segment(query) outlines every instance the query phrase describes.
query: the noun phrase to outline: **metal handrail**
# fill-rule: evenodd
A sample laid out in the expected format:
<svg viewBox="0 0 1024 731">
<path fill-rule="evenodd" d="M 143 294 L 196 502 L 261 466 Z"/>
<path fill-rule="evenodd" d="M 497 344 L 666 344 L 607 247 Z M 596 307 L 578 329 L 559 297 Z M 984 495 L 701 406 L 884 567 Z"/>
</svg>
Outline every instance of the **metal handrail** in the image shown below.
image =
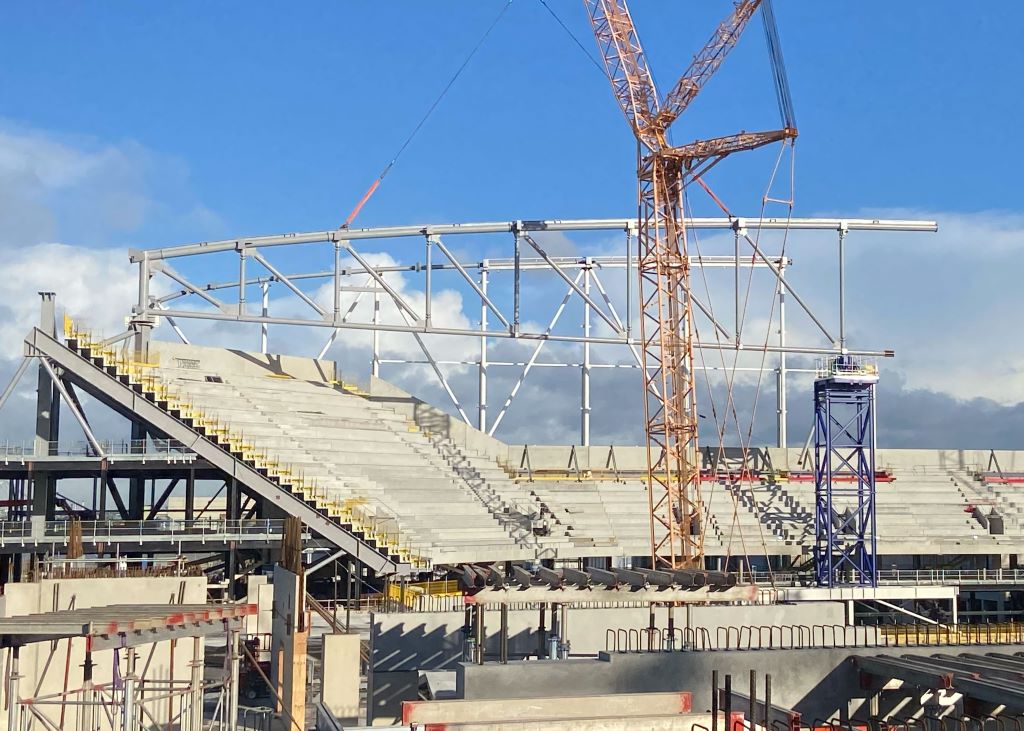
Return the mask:
<svg viewBox="0 0 1024 731">
<path fill-rule="evenodd" d="M 918 570 L 883 570 L 878 572 L 878 585 L 926 585 L 983 584 L 1000 583 L 1011 584 L 1024 583 L 1024 569 L 922 569 Z M 761 585 L 770 585 L 776 588 L 797 587 L 807 586 L 811 576 L 805 573 L 779 573 L 753 572 L 750 577 L 754 583 Z"/>
<path fill-rule="evenodd" d="M 196 455 L 184 445 L 174 440 L 167 439 L 123 440 L 100 440 L 99 444 L 107 456 L 123 456 L 141 459 L 163 459 L 172 458 L 178 461 L 190 461 L 195 459 Z M 93 445 L 86 441 L 72 443 L 53 441 L 41 442 L 4 440 L 0 445 L 0 459 L 40 458 L 44 457 L 73 456 L 99 457 Z"/>
<path fill-rule="evenodd" d="M 112 541 L 160 537 L 172 542 L 182 539 L 198 539 L 225 536 L 276 536 L 282 534 L 284 521 L 265 519 L 231 520 L 212 518 L 189 520 L 168 518 L 150 520 L 80 520 L 83 539 Z M 72 520 L 60 520 L 35 522 L 24 520 L 11 521 L 0 521 L 0 545 L 10 541 L 19 541 L 32 538 L 61 538 L 70 535 Z"/>
</svg>

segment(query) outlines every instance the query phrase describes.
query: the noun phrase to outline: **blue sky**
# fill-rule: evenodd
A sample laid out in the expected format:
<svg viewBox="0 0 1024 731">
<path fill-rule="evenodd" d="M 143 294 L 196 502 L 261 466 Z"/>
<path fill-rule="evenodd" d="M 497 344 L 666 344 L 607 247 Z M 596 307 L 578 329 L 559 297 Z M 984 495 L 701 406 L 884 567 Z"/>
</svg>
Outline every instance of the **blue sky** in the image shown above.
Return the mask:
<svg viewBox="0 0 1024 731">
<path fill-rule="evenodd" d="M 28 247 L 56 243 L 96 251 L 80 268 L 114 278 L 127 246 L 156 246 L 235 235 L 336 227 L 392 155 L 505 1 L 426 3 L 409 1 L 386 3 L 173 3 L 12 3 L 5 8 L 0 40 L 0 246 L 21 252 L 25 271 L 41 271 L 45 255 Z M 1024 141 L 1015 133 L 1024 103 L 1017 92 L 1024 54 L 1016 36 L 1024 20 L 1021 6 L 977 7 L 966 3 L 817 3 L 779 0 L 776 8 L 801 136 L 797 148 L 796 215 L 873 213 L 938 218 L 947 234 L 931 239 L 882 239 L 850 261 L 860 279 L 862 330 L 881 328 L 884 343 L 902 346 L 897 392 L 920 390 L 968 409 L 971 397 L 985 396 L 985 414 L 1019 420 L 1024 385 L 1019 364 L 1024 348 L 1003 344 L 993 323 L 1016 307 L 1010 298 L 1024 237 L 1018 177 Z M 537 0 L 517 0 L 361 215 L 359 225 L 630 215 L 635 194 L 633 141 L 605 80 Z M 734 54 L 674 130 L 676 142 L 777 123 L 760 20 L 756 18 Z M 635 2 L 630 7 L 663 92 L 729 8 L 726 2 Z M 711 176 L 712 184 L 737 210 L 754 211 L 771 164 L 770 152 L 726 163 Z M 591 54 L 596 54 L 582 2 L 547 0 Z M 9 281 L 0 290 L 0 307 L 15 313 L 18 328 L 33 306 L 21 302 L 36 280 L 20 288 Z M 978 352 L 977 359 L 963 358 L 955 376 L 933 364 L 954 348 Z M 959 439 L 959 432 L 938 430 L 935 441 Z M 66 281 L 73 302 L 83 283 Z"/>
<path fill-rule="evenodd" d="M 0 35 L 0 81 L 6 118 L 35 128 L 106 142 L 130 140 L 188 164 L 190 188 L 230 232 L 292 230 L 339 222 L 396 148 L 504 2 L 474 0 L 443 3 L 220 3 L 213 7 L 194 3 L 22 3 L 8 5 Z M 1012 209 L 1018 206 L 1016 167 L 1005 162 L 1022 158 L 1021 136 L 1008 133 L 1023 111 L 1017 89 L 1024 53 L 1015 35 L 1024 20 L 1024 9 L 1011 4 L 986 12 L 966 3 L 845 3 L 779 2 L 777 12 L 800 126 L 798 196 L 803 212 L 891 207 L 942 210 Z M 632 147 L 605 81 L 536 0 L 517 0 L 361 218 L 367 225 L 403 221 L 505 218 L 513 208 L 525 216 L 587 216 L 622 211 L 631 192 Z M 678 139 L 775 122 L 761 30 L 757 22 L 675 134 Z M 662 89 L 667 87 L 728 6 L 724 3 L 633 2 L 633 12 Z M 594 53 L 582 3 L 553 0 L 550 5 Z M 211 235 L 199 223 L 167 234 L 143 230 L 153 244 Z M 135 243 L 135 231 L 110 239 Z"/>
</svg>

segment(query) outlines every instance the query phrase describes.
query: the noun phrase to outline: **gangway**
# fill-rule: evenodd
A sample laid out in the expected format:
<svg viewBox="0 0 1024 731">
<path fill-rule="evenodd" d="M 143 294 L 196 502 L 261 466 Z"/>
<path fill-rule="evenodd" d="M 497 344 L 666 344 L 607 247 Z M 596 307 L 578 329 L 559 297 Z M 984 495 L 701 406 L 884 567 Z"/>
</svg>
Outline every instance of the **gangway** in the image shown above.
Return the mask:
<svg viewBox="0 0 1024 731">
<path fill-rule="evenodd" d="M 107 551 L 120 547 L 123 552 L 134 546 L 136 550 L 144 546 L 146 551 L 184 553 L 212 551 L 230 544 L 242 549 L 264 549 L 279 546 L 283 533 L 283 521 L 267 519 L 233 520 L 212 519 L 182 520 L 173 517 L 153 520 L 59 520 L 34 522 L 25 520 L 0 521 L 0 553 L 40 553 L 68 543 L 72 525 L 75 521 L 80 525 L 83 547 L 105 547 Z"/>
</svg>

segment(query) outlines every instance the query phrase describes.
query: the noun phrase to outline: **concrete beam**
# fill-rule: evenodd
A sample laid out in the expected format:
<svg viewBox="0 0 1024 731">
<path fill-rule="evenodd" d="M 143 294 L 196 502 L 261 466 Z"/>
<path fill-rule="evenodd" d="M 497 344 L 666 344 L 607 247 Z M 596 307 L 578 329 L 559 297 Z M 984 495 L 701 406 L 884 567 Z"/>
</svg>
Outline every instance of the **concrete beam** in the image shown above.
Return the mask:
<svg viewBox="0 0 1024 731">
<path fill-rule="evenodd" d="M 498 699 L 480 700 L 406 701 L 402 705 L 402 724 L 449 724 L 518 722 L 610 718 L 630 718 L 638 716 L 656 716 L 689 713 L 692 709 L 692 695 L 688 692 L 660 693 L 571 696 L 502 700 Z"/>
<path fill-rule="evenodd" d="M 884 655 L 875 657 L 865 656 L 855 656 L 854 661 L 856 666 L 863 672 L 880 678 L 891 679 L 899 679 L 922 688 L 947 690 L 953 687 L 953 673 L 939 671 L 929 665 L 927 659 L 911 660 Z"/>
</svg>

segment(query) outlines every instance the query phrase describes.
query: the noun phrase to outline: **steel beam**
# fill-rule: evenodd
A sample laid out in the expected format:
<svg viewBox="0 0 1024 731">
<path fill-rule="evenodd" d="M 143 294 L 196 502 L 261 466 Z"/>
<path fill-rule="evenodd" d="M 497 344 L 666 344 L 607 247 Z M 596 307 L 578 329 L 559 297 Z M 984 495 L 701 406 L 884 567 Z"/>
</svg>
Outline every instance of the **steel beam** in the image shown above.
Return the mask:
<svg viewBox="0 0 1024 731">
<path fill-rule="evenodd" d="M 275 325 L 302 326 L 403 333 L 417 333 L 427 335 L 453 335 L 457 336 L 563 342 L 587 342 L 600 345 L 637 345 L 641 342 L 637 338 L 601 337 L 585 338 L 581 335 L 562 335 L 530 332 L 486 331 L 464 328 L 450 328 L 421 325 L 405 325 L 382 323 L 332 323 L 328 320 L 318 320 L 298 318 L 269 317 L 183 310 L 163 310 L 154 307 L 144 314 L 155 316 L 169 316 L 185 319 L 195 319 Z M 781 352 L 817 355 L 834 355 L 838 352 L 833 348 L 760 345 L 743 344 L 739 350 L 748 353 L 776 353 Z M 734 342 L 695 342 L 694 348 L 710 350 L 737 350 Z M 859 350 L 849 349 L 848 354 L 867 357 L 884 358 L 894 357 L 895 353 L 891 350 Z"/>
<path fill-rule="evenodd" d="M 513 233 L 517 230 L 535 231 L 628 231 L 637 224 L 634 216 L 630 218 L 436 224 L 354 229 L 332 229 L 322 231 L 229 239 L 144 250 L 130 249 L 131 262 L 138 263 L 145 256 L 151 261 L 248 248 L 368 239 L 415 237 L 430 235 L 446 235 L 504 233 Z M 748 229 L 773 230 L 837 230 L 845 224 L 848 230 L 935 232 L 939 228 L 934 221 L 908 220 L 803 218 L 799 219 L 746 217 Z M 727 230 L 733 227 L 733 218 L 687 218 L 687 228 L 704 230 Z"/>
</svg>

